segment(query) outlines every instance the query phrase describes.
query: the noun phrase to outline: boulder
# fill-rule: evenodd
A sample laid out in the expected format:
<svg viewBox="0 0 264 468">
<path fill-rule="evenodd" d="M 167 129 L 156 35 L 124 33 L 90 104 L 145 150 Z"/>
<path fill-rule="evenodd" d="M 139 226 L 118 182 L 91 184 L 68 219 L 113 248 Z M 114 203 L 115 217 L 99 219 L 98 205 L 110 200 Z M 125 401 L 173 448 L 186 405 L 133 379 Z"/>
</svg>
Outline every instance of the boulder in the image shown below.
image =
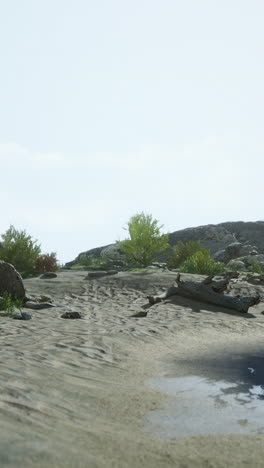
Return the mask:
<svg viewBox="0 0 264 468">
<path fill-rule="evenodd" d="M 118 274 L 118 271 L 116 270 L 109 270 L 107 271 L 94 271 L 88 272 L 86 277 L 83 279 L 86 280 L 90 279 L 94 278 L 94 279 L 106 276 Z"/>
<path fill-rule="evenodd" d="M 258 254 L 256 255 L 245 256 L 238 259 L 242 261 L 243 261 L 247 268 L 249 268 L 255 263 L 259 264 L 264 270 L 264 254 Z"/>
<path fill-rule="evenodd" d="M 240 249 L 239 256 L 245 256 L 247 255 L 254 256 L 259 254 L 259 252 L 256 246 L 253 246 L 249 244 L 245 245 L 242 245 Z"/>
<path fill-rule="evenodd" d="M 82 317 L 82 315 L 77 311 L 68 311 L 61 315 L 61 318 L 68 319 L 81 319 Z"/>
<path fill-rule="evenodd" d="M 25 290 L 21 275 L 17 272 L 14 266 L 4 261 L 0 261 L 0 296 L 2 296 L 6 293 L 10 294 L 13 299 L 17 299 L 24 300 L 25 298 Z"/>
<path fill-rule="evenodd" d="M 232 270 L 233 271 L 242 271 L 246 270 L 246 267 L 244 262 L 239 259 L 240 260 L 236 259 L 238 260 L 232 260 L 226 265 L 228 269 Z"/>
<path fill-rule="evenodd" d="M 258 255 L 258 251 L 256 247 L 249 244 L 243 245 L 243 244 L 239 242 L 235 242 L 230 244 L 224 249 L 215 253 L 213 257 L 215 261 L 220 261 L 226 263 L 227 263 L 232 260 L 240 258 L 246 256 L 254 256 Z"/>
<path fill-rule="evenodd" d="M 216 262 L 221 262 L 226 263 L 230 261 L 231 260 L 230 256 L 226 250 L 227 249 L 224 249 L 217 252 L 213 255 L 212 256 Z"/>
<path fill-rule="evenodd" d="M 32 319 L 32 318 L 31 314 L 29 314 L 25 312 L 17 312 L 13 317 L 13 319 L 20 320 L 28 320 Z"/>
<path fill-rule="evenodd" d="M 40 279 L 45 279 L 56 278 L 57 276 L 57 274 L 53 272 L 47 272 L 43 273 L 40 277 Z"/>
</svg>

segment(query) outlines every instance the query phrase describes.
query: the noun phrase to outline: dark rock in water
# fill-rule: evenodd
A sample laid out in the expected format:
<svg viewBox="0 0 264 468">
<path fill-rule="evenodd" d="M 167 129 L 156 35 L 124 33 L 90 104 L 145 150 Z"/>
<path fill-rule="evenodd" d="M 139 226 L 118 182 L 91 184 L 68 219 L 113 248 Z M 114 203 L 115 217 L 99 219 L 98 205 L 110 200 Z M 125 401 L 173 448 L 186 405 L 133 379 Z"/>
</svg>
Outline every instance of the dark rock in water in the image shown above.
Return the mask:
<svg viewBox="0 0 264 468">
<path fill-rule="evenodd" d="M 40 277 L 40 279 L 44 279 L 55 278 L 57 277 L 57 274 L 53 272 L 47 272 L 43 273 Z"/>
<path fill-rule="evenodd" d="M 41 309 L 56 307 L 55 305 L 47 302 L 37 302 L 27 301 L 24 306 L 26 308 L 32 309 L 35 310 L 43 310 Z"/>
<path fill-rule="evenodd" d="M 75 311 L 71 311 L 67 312 L 61 315 L 61 318 L 68 319 L 81 319 L 82 317 L 82 316 L 79 312 Z"/>
<path fill-rule="evenodd" d="M 2 297 L 6 293 L 11 294 L 12 298 L 17 299 L 24 300 L 25 296 L 25 290 L 22 279 L 21 275 L 17 272 L 13 265 L 3 261 L 0 261 L 0 294 Z"/>
<path fill-rule="evenodd" d="M 32 318 L 31 314 L 30 314 L 23 312 L 20 312 L 16 313 L 13 317 L 13 319 L 20 320 L 28 320 L 32 319 Z"/>
</svg>

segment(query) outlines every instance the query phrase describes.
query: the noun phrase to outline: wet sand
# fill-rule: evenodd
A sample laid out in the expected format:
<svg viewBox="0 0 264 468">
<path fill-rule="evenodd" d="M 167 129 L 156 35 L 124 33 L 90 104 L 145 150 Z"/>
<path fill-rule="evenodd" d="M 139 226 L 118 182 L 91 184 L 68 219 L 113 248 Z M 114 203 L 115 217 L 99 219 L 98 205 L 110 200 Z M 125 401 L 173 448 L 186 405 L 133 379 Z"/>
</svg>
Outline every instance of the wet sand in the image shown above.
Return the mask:
<svg viewBox="0 0 264 468">
<path fill-rule="evenodd" d="M 34 318 L 29 321 L 18 321 L 2 315 L 0 321 L 1 360 L 0 371 L 0 467 L 37 467 L 113 467 L 117 468 L 158 467 L 264 467 L 264 435 L 230 434 L 212 434 L 187 437 L 180 440 L 164 439 L 145 431 L 144 422 L 148 414 L 165 406 L 169 396 L 147 384 L 148 379 L 155 377 L 191 375 L 196 368 L 198 376 L 208 357 L 216 362 L 220 357 L 227 362 L 235 355 L 261 352 L 264 348 L 264 302 L 250 309 L 248 314 L 240 314 L 181 298 L 172 298 L 148 308 L 146 296 L 160 292 L 173 284 L 175 276 L 173 272 L 123 273 L 98 279 L 84 280 L 86 272 L 59 272 L 57 279 L 25 279 L 27 295 L 49 294 L 57 307 L 38 311 L 29 311 Z M 79 320 L 62 319 L 61 315 L 68 311 L 82 312 L 83 318 Z M 258 287 L 242 284 L 237 286 L 237 293 L 253 293 Z M 148 316 L 139 318 L 130 317 L 141 311 L 146 311 Z"/>
</svg>

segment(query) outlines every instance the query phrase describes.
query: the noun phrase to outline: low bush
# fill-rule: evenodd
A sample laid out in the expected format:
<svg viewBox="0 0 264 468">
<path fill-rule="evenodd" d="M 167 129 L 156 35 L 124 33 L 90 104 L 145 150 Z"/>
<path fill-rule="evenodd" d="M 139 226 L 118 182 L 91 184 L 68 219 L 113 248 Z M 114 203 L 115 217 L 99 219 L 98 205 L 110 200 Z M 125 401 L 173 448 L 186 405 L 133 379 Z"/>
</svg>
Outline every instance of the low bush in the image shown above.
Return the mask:
<svg viewBox="0 0 264 468">
<path fill-rule="evenodd" d="M 58 270 L 59 266 L 58 261 L 56 255 L 57 254 L 53 252 L 49 254 L 43 254 L 38 257 L 35 264 L 35 271 L 38 273 L 43 273 L 48 271 L 50 272 L 54 272 Z"/>
<path fill-rule="evenodd" d="M 83 255 L 80 259 L 78 266 L 83 267 L 94 270 L 98 270 L 111 269 L 112 265 L 112 262 L 107 259 L 100 257 L 96 257 L 92 255 L 87 256 Z M 74 266 L 77 267 L 77 266 L 78 265 Z"/>
<path fill-rule="evenodd" d="M 23 272 L 23 276 L 33 273 L 35 268 L 35 264 L 41 252 L 41 248 L 37 241 L 32 239 L 32 237 L 23 230 L 20 231 L 16 229 L 11 225 L 7 231 L 2 235 L 2 239 L 0 253 L 0 260 L 3 260 L 11 264 L 21 273 Z"/>
<path fill-rule="evenodd" d="M 252 261 L 250 269 L 251 272 L 259 274 L 263 274 L 264 272 L 262 266 L 256 261 Z"/>
<path fill-rule="evenodd" d="M 181 266 L 184 262 L 198 251 L 201 251 L 202 249 L 201 243 L 198 241 L 190 241 L 185 243 L 181 241 L 179 241 L 176 245 L 172 247 L 168 256 L 168 266 L 171 268 L 177 268 Z"/>
<path fill-rule="evenodd" d="M 223 274 L 225 270 L 224 264 L 220 262 L 215 262 L 213 258 L 210 255 L 210 250 L 203 249 L 195 253 L 184 262 L 179 270 L 186 273 L 213 275 Z"/>
<path fill-rule="evenodd" d="M 21 309 L 23 306 L 23 301 L 18 299 L 13 299 L 11 295 L 7 293 L 6 292 L 3 296 L 3 302 L 1 302 L 1 309 L 5 311 L 7 314 L 11 314 L 15 312 L 16 309 L 22 310 Z"/>
</svg>

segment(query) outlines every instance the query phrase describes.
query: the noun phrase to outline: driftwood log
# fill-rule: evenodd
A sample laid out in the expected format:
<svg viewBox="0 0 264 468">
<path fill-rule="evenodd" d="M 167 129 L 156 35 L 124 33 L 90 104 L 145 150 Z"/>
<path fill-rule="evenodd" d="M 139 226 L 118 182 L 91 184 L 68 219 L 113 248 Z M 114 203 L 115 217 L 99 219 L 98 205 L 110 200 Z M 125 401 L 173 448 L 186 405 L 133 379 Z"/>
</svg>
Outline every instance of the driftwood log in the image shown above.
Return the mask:
<svg viewBox="0 0 264 468">
<path fill-rule="evenodd" d="M 225 278 L 215 279 L 211 275 L 200 282 L 186 281 L 181 280 L 180 274 L 177 274 L 176 283 L 177 286 L 168 288 L 164 293 L 156 296 L 148 296 L 149 303 L 152 304 L 158 303 L 167 298 L 174 295 L 178 295 L 195 300 L 216 305 L 235 310 L 239 312 L 248 312 L 249 307 L 256 305 L 260 302 L 260 295 L 252 296 L 234 296 L 223 293 L 228 289 L 230 278 Z"/>
</svg>

